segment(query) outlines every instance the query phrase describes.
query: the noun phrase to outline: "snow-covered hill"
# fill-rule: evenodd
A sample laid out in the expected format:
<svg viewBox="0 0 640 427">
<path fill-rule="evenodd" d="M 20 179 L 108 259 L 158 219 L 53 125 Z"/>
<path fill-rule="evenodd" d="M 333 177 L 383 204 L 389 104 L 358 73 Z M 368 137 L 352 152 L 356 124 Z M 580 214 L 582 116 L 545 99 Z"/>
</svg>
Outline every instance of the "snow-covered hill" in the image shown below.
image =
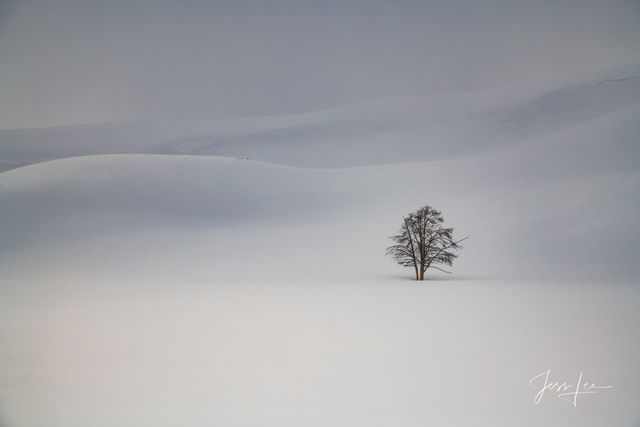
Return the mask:
<svg viewBox="0 0 640 427">
<path fill-rule="evenodd" d="M 366 104 L 288 116 L 244 118 L 213 121 L 93 125 L 46 129 L 0 130 L 0 171 L 41 161 L 83 155 L 106 154 L 179 154 L 228 156 L 299 167 L 333 168 L 457 158 L 520 142 L 523 138 L 535 138 L 598 118 L 640 102 L 640 65 L 636 64 L 611 70 L 576 82 L 565 82 L 554 88 L 513 88 L 489 92 L 390 99 Z"/>
<path fill-rule="evenodd" d="M 638 289 L 640 242 L 640 90 L 637 65 L 551 88 L 399 99 L 290 116 L 235 119 L 209 122 L 149 123 L 0 131 L 0 348 L 0 414 L 10 426 L 129 425 L 534 425 L 552 422 L 569 426 L 637 423 L 638 341 Z M 459 236 L 470 235 L 449 279 L 416 286 L 410 275 L 383 254 L 403 215 L 425 204 L 438 208 Z M 574 408 L 558 399 L 535 407 L 528 378 L 550 368 L 569 381 L 582 369 L 594 381 L 614 385 L 614 391 Z"/>
<path fill-rule="evenodd" d="M 271 271 L 310 279 L 307 263 L 282 253 L 307 254 L 299 258 L 328 266 L 341 265 L 341 259 L 351 259 L 351 274 L 390 275 L 396 267 L 383 259 L 382 251 L 402 214 L 426 202 L 443 209 L 447 219 L 463 233 L 473 235 L 457 269 L 460 274 L 539 277 L 631 279 L 639 272 L 633 257 L 638 248 L 638 168 L 635 126 L 640 109 L 635 105 L 577 126 L 486 153 L 447 160 L 340 169 L 310 169 L 213 156 L 171 155 L 94 155 L 44 162 L 0 174 L 0 202 L 4 209 L 0 221 L 3 231 L 1 264 L 5 273 L 19 276 L 32 274 L 91 275 L 133 274 L 142 259 L 155 266 L 154 252 L 174 260 L 156 265 L 155 278 L 170 276 L 198 278 L 197 270 L 208 280 L 224 277 L 228 280 L 239 273 L 224 269 L 238 254 L 227 247 L 229 241 L 243 242 L 255 252 L 253 265 L 269 265 Z M 310 234 L 298 246 L 285 228 L 301 223 Z M 146 248 L 142 238 L 136 237 L 137 245 L 128 241 L 145 231 L 153 241 L 169 229 L 173 236 Z M 185 251 L 196 234 L 203 247 Z M 346 272 L 340 268 L 331 278 L 338 281 Z M 210 260 L 209 254 L 218 251 L 220 263 Z M 133 276 L 141 279 L 152 272 L 142 270 Z M 311 242 L 319 236 L 325 236 L 321 246 Z M 365 266 L 372 260 L 378 260 L 374 269 Z M 260 244 L 254 238 L 262 232 Z M 102 247 L 104 238 L 111 243 Z"/>
</svg>

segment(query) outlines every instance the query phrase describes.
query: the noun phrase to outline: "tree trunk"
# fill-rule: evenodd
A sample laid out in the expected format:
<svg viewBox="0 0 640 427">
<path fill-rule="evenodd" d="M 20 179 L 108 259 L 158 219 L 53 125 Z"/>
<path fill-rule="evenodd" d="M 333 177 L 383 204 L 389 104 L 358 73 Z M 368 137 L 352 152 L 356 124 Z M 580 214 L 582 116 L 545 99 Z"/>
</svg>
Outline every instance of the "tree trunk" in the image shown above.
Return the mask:
<svg viewBox="0 0 640 427">
<path fill-rule="evenodd" d="M 419 280 L 419 276 L 418 267 L 416 266 L 414 266 L 415 270 L 416 280 Z"/>
<path fill-rule="evenodd" d="M 424 271 L 421 270 L 420 275 L 420 280 L 424 280 Z"/>
</svg>

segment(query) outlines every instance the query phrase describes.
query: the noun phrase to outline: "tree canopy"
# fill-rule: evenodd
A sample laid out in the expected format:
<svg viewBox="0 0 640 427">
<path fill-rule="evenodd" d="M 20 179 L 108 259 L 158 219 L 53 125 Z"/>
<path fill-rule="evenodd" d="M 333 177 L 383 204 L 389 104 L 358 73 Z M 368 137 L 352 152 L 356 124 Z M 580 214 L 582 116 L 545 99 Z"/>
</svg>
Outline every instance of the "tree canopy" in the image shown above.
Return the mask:
<svg viewBox="0 0 640 427">
<path fill-rule="evenodd" d="M 453 228 L 443 227 L 444 220 L 441 212 L 429 206 L 424 206 L 403 218 L 402 224 L 397 234 L 390 237 L 395 244 L 386 248 L 386 254 L 391 256 L 401 265 L 407 267 L 414 267 L 416 280 L 424 280 L 424 274 L 427 269 L 432 268 L 447 273 L 451 273 L 438 265 L 452 266 L 453 262 L 457 256 L 456 252 L 463 247 L 459 244 L 470 236 L 456 241 L 453 237 Z"/>
</svg>

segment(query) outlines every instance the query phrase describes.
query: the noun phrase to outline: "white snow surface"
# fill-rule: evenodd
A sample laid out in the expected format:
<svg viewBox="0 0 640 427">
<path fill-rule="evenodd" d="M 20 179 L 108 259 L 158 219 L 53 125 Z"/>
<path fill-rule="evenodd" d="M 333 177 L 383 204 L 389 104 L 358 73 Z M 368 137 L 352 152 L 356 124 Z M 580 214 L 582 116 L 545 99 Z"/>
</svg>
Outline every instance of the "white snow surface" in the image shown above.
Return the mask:
<svg viewBox="0 0 640 427">
<path fill-rule="evenodd" d="M 640 422 L 639 326 L 640 184 L 640 67 L 632 65 L 551 88 L 527 88 L 491 93 L 394 99 L 297 115 L 202 122 L 120 124 L 0 131 L 0 383 L 0 424 L 10 426 L 201 426 L 636 425 Z M 459 237 L 470 235 L 451 275 L 434 274 L 420 284 L 383 254 L 403 215 L 425 204 L 438 208 Z M 615 386 L 596 395 L 584 395 L 576 407 L 549 394 L 536 406 L 529 378 L 548 369 L 561 381 L 573 381 L 582 370 L 587 381 Z"/>
</svg>

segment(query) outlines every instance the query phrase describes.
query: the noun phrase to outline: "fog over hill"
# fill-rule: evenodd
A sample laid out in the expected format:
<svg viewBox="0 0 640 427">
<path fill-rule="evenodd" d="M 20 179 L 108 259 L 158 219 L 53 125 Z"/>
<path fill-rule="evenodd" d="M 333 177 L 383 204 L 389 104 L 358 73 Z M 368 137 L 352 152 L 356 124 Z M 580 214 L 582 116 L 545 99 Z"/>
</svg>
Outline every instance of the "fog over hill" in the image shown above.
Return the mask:
<svg viewBox="0 0 640 427">
<path fill-rule="evenodd" d="M 294 115 L 191 122 L 140 123 L 18 130 L 0 130 L 0 159 L 4 170 L 45 160 L 83 155 L 105 154 L 180 154 L 230 156 L 293 166 L 320 168 L 334 168 L 457 158 L 538 137 L 598 118 L 640 101 L 640 64 L 631 64 L 587 77 L 577 83 L 567 83 L 552 89 L 535 87 L 453 95 L 440 95 L 382 100 L 359 105 Z"/>
<path fill-rule="evenodd" d="M 457 271 L 465 275 L 484 275 L 622 280 L 632 279 L 640 272 L 635 261 L 639 231 L 635 218 L 638 213 L 638 112 L 640 97 L 637 68 L 628 66 L 605 75 L 538 94 L 501 99 L 489 94 L 391 100 L 291 116 L 236 119 L 227 121 L 89 126 L 0 132 L 2 157 L 6 166 L 56 159 L 0 173 L 0 197 L 3 207 L 2 263 L 5 274 L 79 274 L 134 275 L 139 257 L 152 261 L 154 252 L 169 253 L 173 262 L 157 264 L 157 278 L 166 276 L 175 264 L 177 275 L 199 276 L 192 271 L 203 271 L 203 278 L 227 277 L 208 254 L 228 251 L 219 236 L 223 229 L 240 240 L 245 233 L 240 224 L 263 225 L 269 234 L 252 263 L 306 276 L 310 265 L 285 257 L 269 258 L 270 246 L 294 244 L 272 226 L 301 221 L 325 234 L 326 221 L 347 221 L 347 229 L 335 228 L 335 243 L 326 247 L 304 246 L 314 264 L 339 265 L 329 252 L 343 241 L 354 242 L 335 254 L 355 261 L 353 275 L 360 271 L 375 276 L 375 271 L 362 265 L 380 257 L 379 274 L 388 274 L 394 267 L 381 261 L 385 237 L 394 231 L 396 222 L 406 210 L 426 202 L 441 207 L 462 233 L 474 235 Z M 170 229 L 176 244 L 130 245 L 127 233 L 148 233 L 157 238 Z M 203 248 L 195 251 L 172 253 L 192 240 L 195 227 Z M 354 222 L 368 225 L 366 229 L 352 226 Z"/>
<path fill-rule="evenodd" d="M 637 426 L 640 421 L 640 283 L 640 97 L 639 4 L 636 0 L 538 2 L 497 0 L 369 1 L 356 0 L 240 2 L 158 1 L 96 2 L 0 1 L 0 423 L 2 427 L 240 426 L 244 427 L 531 426 Z M 423 282 L 384 254 L 404 216 L 426 204 L 440 210 L 457 239 L 468 236 L 449 274 L 428 270 Z M 560 384 L 583 392 L 569 397 L 544 381 Z"/>
</svg>

